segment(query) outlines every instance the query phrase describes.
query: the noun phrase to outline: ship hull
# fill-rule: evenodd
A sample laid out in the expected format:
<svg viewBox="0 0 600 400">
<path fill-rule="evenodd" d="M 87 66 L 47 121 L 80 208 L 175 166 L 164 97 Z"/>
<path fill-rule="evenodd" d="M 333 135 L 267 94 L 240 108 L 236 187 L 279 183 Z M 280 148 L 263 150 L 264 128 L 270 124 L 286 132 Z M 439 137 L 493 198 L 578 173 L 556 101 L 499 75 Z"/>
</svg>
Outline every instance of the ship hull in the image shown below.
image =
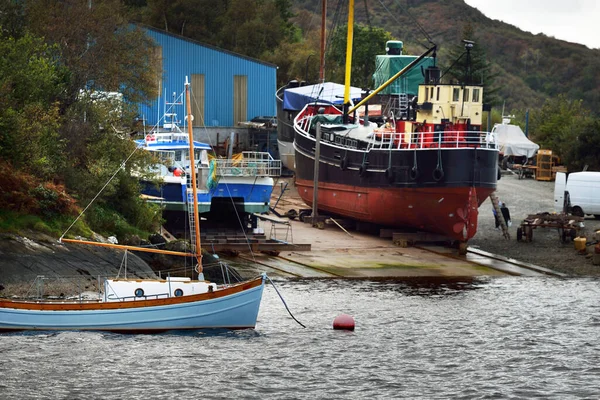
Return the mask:
<svg viewBox="0 0 600 400">
<path fill-rule="evenodd" d="M 495 190 L 497 181 L 497 151 L 475 145 L 471 147 L 389 150 L 360 150 L 343 148 L 323 141 L 320 148 L 318 209 L 346 217 L 390 227 L 408 228 L 441 234 L 454 240 L 467 241 L 477 232 L 477 207 Z M 295 145 L 296 153 L 296 182 L 300 196 L 307 204 L 312 205 L 313 197 L 314 161 L 315 139 L 297 133 Z"/>
<path fill-rule="evenodd" d="M 286 87 L 285 86 L 276 91 L 277 117 L 277 139 L 280 158 L 283 166 L 291 171 L 295 171 L 295 152 L 293 147 L 294 133 L 293 121 L 299 111 L 288 111 L 283 109 L 283 93 Z"/>
</svg>

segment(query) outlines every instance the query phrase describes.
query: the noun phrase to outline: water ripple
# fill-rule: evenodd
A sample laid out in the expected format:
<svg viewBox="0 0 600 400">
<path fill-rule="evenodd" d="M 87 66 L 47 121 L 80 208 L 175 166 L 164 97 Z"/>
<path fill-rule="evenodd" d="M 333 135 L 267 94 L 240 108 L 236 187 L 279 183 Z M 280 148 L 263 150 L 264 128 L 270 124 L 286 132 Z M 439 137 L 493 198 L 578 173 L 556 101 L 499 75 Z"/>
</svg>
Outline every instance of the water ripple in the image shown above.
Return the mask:
<svg viewBox="0 0 600 400">
<path fill-rule="evenodd" d="M 183 332 L 143 336 L 82 332 L 49 332 L 0 335 L 0 351 L 2 355 L 0 388 L 3 398 L 36 399 L 58 398 L 157 399 L 180 397 L 274 399 L 368 398 L 431 399 L 535 399 L 595 398 L 600 391 L 600 348 L 597 329 L 600 319 L 597 315 L 600 286 L 598 280 L 586 279 L 561 280 L 544 278 L 421 279 L 365 281 L 355 280 L 282 280 L 277 284 L 295 315 L 308 327 L 303 329 L 290 319 L 275 292 L 267 287 L 256 330 Z M 355 332 L 332 331 L 332 320 L 341 313 L 350 313 L 356 320 Z"/>
</svg>

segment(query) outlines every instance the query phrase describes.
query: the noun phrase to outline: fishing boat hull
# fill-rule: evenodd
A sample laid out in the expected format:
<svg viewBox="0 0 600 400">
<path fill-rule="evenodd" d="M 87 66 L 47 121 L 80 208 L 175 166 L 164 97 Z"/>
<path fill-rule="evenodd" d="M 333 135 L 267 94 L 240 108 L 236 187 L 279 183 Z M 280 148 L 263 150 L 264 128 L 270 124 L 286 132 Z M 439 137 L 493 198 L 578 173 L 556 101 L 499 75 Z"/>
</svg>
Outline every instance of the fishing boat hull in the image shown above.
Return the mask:
<svg viewBox="0 0 600 400">
<path fill-rule="evenodd" d="M 224 198 L 233 200 L 238 208 L 246 213 L 264 213 L 269 211 L 270 198 L 273 189 L 274 181 L 272 177 L 256 177 L 250 180 L 246 177 L 222 177 L 214 190 L 198 190 L 198 203 L 199 213 L 207 213 L 211 211 L 211 205 L 214 199 Z M 141 192 L 147 196 L 147 201 L 159 204 L 167 211 L 188 211 L 188 205 L 186 199 L 187 185 L 184 178 L 171 181 L 166 180 L 158 188 L 155 183 L 143 181 Z"/>
<path fill-rule="evenodd" d="M 325 141 L 321 142 L 318 184 L 318 209 L 339 215 L 384 226 L 408 228 L 441 234 L 455 240 L 466 241 L 477 232 L 477 207 L 496 189 L 497 175 L 497 151 L 479 146 L 450 148 L 437 148 L 393 151 L 372 149 L 368 151 L 346 149 Z M 295 145 L 296 153 L 296 183 L 299 194 L 306 203 L 312 206 L 314 179 L 314 138 L 297 133 Z"/>
<path fill-rule="evenodd" d="M 5 300 L 0 300 L 0 332 L 21 331 L 89 330 L 94 331 L 106 331 L 122 333 L 145 333 L 162 332 L 171 330 L 224 329 L 246 329 L 255 327 L 266 277 L 264 274 L 257 279 L 209 293 L 195 295 L 146 300 L 107 302 L 28 302 Z"/>
</svg>

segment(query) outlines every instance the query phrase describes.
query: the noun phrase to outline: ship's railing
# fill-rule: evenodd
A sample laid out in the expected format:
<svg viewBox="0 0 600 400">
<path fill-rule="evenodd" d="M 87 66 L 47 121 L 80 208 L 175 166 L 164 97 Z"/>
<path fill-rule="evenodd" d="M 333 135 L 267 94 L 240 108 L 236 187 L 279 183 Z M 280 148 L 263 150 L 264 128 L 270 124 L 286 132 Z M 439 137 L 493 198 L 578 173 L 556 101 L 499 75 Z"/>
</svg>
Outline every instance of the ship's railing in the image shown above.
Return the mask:
<svg viewBox="0 0 600 400">
<path fill-rule="evenodd" d="M 215 159 L 217 170 L 217 175 L 222 176 L 266 176 L 275 177 L 281 175 L 281 161 L 273 159 L 273 157 L 267 152 L 243 152 L 241 157 L 229 159 Z"/>
<path fill-rule="evenodd" d="M 372 139 L 369 143 L 368 149 L 396 150 L 407 149 L 455 148 L 474 147 L 492 149 L 496 149 L 497 145 L 490 133 L 478 131 L 448 131 L 426 132 L 403 133 L 380 131 L 375 131 Z"/>
<path fill-rule="evenodd" d="M 159 144 L 182 143 L 187 143 L 188 139 L 188 135 L 180 131 L 174 131 L 172 132 L 152 132 L 148 133 L 145 137 L 145 142 L 147 145 L 152 144 Z"/>
</svg>

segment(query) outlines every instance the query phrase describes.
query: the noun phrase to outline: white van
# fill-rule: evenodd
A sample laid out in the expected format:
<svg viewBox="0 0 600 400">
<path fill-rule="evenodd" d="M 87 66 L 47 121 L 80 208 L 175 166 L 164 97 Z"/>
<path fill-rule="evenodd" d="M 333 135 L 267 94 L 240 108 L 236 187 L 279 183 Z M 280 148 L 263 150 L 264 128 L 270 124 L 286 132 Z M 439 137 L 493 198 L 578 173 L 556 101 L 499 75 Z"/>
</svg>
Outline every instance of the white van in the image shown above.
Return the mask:
<svg viewBox="0 0 600 400">
<path fill-rule="evenodd" d="M 581 216 L 590 215 L 594 215 L 595 219 L 600 219 L 600 172 L 577 172 L 571 173 L 567 176 L 564 172 L 557 172 L 555 182 L 554 199 L 556 212 L 562 212 L 566 209 L 571 211 L 573 215 Z"/>
</svg>

